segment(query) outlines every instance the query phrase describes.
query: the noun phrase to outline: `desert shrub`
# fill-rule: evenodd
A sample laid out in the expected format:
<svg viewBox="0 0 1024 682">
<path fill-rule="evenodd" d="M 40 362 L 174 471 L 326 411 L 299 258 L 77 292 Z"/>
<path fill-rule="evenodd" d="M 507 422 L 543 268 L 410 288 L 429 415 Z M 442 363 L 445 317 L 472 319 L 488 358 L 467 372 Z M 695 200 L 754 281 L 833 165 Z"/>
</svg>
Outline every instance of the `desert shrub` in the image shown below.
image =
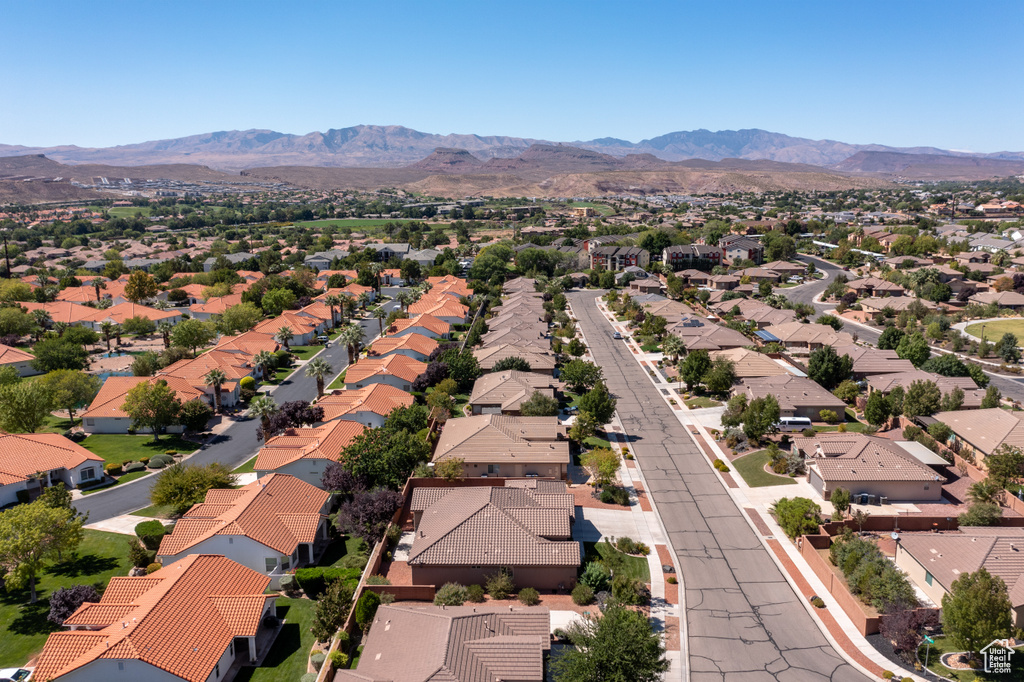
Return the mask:
<svg viewBox="0 0 1024 682">
<path fill-rule="evenodd" d="M 143 567 L 150 563 L 150 553 L 142 543 L 142 542 L 134 539 L 129 541 L 127 558 L 133 567 Z"/>
<path fill-rule="evenodd" d="M 816 433 L 815 429 L 811 428 L 807 428 L 802 431 L 802 436 L 805 437 L 809 438 L 813 437 L 817 434 Z"/>
<path fill-rule="evenodd" d="M 678 582 L 677 578 L 674 576 L 668 576 L 665 581 L 669 584 L 677 584 Z"/>
<path fill-rule="evenodd" d="M 628 554 L 637 554 L 637 543 L 632 538 L 626 537 L 620 537 L 615 541 L 615 545 L 618 550 Z"/>
<path fill-rule="evenodd" d="M 126 473 L 131 473 L 139 471 L 145 471 L 146 467 L 145 463 L 139 462 L 128 462 L 123 465 L 123 471 Z"/>
<path fill-rule="evenodd" d="M 894 677 L 894 673 L 892 671 L 886 670 L 882 673 L 883 680 L 884 679 L 888 680 L 893 678 Z"/>
<path fill-rule="evenodd" d="M 847 534 L 834 541 L 830 551 L 830 559 L 842 572 L 853 594 L 858 595 L 863 602 L 870 604 L 883 613 L 900 608 L 909 608 L 917 605 L 917 600 L 913 589 L 904 574 L 884 556 L 874 543 L 851 534 Z"/>
<path fill-rule="evenodd" d="M 351 637 L 350 633 L 345 630 L 341 630 L 335 635 L 338 640 L 340 648 L 345 648 L 349 645 Z"/>
<path fill-rule="evenodd" d="M 795 540 L 798 536 L 818 531 L 820 507 L 810 499 L 796 497 L 794 498 L 781 498 L 773 506 L 771 510 L 779 524 L 790 538 Z"/>
<path fill-rule="evenodd" d="M 467 601 L 475 603 L 483 603 L 485 596 L 485 592 L 483 587 L 478 584 L 473 584 L 466 587 Z"/>
<path fill-rule="evenodd" d="M 390 581 L 384 576 L 375 574 L 367 577 L 366 582 L 367 585 L 391 585 Z"/>
<path fill-rule="evenodd" d="M 485 583 L 485 587 L 488 594 L 494 599 L 506 599 L 515 589 L 511 575 L 506 570 L 499 570 L 499 571 L 487 577 Z"/>
<path fill-rule="evenodd" d="M 815 597 L 811 600 L 811 604 L 817 608 L 825 608 L 825 602 L 819 597 Z"/>
<path fill-rule="evenodd" d="M 579 606 L 590 604 L 594 598 L 594 590 L 587 584 L 579 582 L 572 591 L 571 595 L 574 603 Z"/>
<path fill-rule="evenodd" d="M 525 605 L 530 606 L 538 604 L 540 600 L 538 591 L 536 589 L 529 587 L 519 590 L 518 597 L 519 601 Z"/>
<path fill-rule="evenodd" d="M 178 454 L 179 453 L 175 450 L 171 449 L 172 450 L 165 450 L 164 455 L 171 457 L 172 457 Z"/>
<path fill-rule="evenodd" d="M 113 476 L 121 475 L 123 472 L 123 468 L 121 463 L 115 463 L 111 462 L 104 465 L 104 470 L 106 474 Z"/>
<path fill-rule="evenodd" d="M 394 603 L 396 598 L 395 594 L 386 592 L 381 592 L 379 596 L 381 600 L 381 604 L 386 605 Z"/>
<path fill-rule="evenodd" d="M 646 603 L 648 599 L 644 583 L 639 580 L 631 578 L 622 574 L 615 576 L 612 582 L 612 596 L 618 601 L 625 605 L 642 605 Z"/>
<path fill-rule="evenodd" d="M 310 656 L 310 660 L 315 669 L 318 671 L 320 670 L 327 658 L 325 654 L 319 652 Z"/>
<path fill-rule="evenodd" d="M 829 424 L 834 424 L 839 422 L 839 416 L 834 410 L 824 409 L 820 411 L 819 418 Z"/>
<path fill-rule="evenodd" d="M 460 606 L 466 602 L 468 597 L 466 588 L 460 584 L 450 582 L 443 585 L 437 590 L 434 600 L 434 605 L 455 606 Z"/>
<path fill-rule="evenodd" d="M 629 492 L 624 488 L 616 486 L 608 486 L 602 489 L 599 500 L 603 503 L 608 504 L 617 504 L 623 506 L 629 506 Z"/>
<path fill-rule="evenodd" d="M 355 619 L 358 626 L 365 632 L 372 621 L 380 604 L 380 598 L 376 593 L 369 591 L 364 591 L 355 606 Z"/>
<path fill-rule="evenodd" d="M 335 650 L 328 655 L 328 660 L 333 669 L 340 669 L 347 668 L 349 661 L 349 656 L 341 651 Z"/>
<path fill-rule="evenodd" d="M 146 569 L 147 575 L 154 573 L 162 568 L 162 564 L 153 562 L 149 564 Z"/>
</svg>

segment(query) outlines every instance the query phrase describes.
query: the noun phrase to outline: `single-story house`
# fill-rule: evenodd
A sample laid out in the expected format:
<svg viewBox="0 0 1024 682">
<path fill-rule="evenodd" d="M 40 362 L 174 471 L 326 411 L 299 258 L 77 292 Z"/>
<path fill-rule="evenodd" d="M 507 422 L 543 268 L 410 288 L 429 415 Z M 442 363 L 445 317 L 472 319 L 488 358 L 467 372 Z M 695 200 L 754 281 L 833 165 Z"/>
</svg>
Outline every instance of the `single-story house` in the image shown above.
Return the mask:
<svg viewBox="0 0 1024 682">
<path fill-rule="evenodd" d="M 375 383 L 384 383 L 405 391 L 410 391 L 414 382 L 426 371 L 427 364 L 399 354 L 394 354 L 379 358 L 369 357 L 361 359 L 347 369 L 345 376 L 345 385 L 347 390 L 360 389 Z"/>
<path fill-rule="evenodd" d="M 991 291 L 973 294 L 969 299 L 970 302 L 982 305 L 987 305 L 993 303 L 1002 308 L 1013 310 L 1019 310 L 1024 309 L 1024 295 L 1018 293 L 1014 291 L 1003 291 L 1001 292 Z"/>
<path fill-rule="evenodd" d="M 83 319 L 83 323 L 88 325 L 97 331 L 101 330 L 103 323 L 108 321 L 117 324 L 123 324 L 126 320 L 138 317 L 149 319 L 156 324 L 166 322 L 173 325 L 181 321 L 182 317 L 180 312 L 172 310 L 161 310 L 129 302 L 125 302 L 106 309 L 92 311 L 92 313 Z"/>
<path fill-rule="evenodd" d="M 485 372 L 493 371 L 494 366 L 501 360 L 512 357 L 520 357 L 530 364 L 531 372 L 553 376 L 557 364 L 555 355 L 548 350 L 540 351 L 530 347 L 508 344 L 499 344 L 473 349 L 472 353 L 477 360 L 481 369 Z"/>
<path fill-rule="evenodd" d="M 958 388 L 964 392 L 964 401 L 960 409 L 979 409 L 985 396 L 985 390 L 979 388 L 971 377 L 950 377 L 914 369 L 909 371 L 873 375 L 867 378 L 869 392 L 878 391 L 887 395 L 897 386 L 902 387 L 905 391 L 909 389 L 912 383 L 916 381 L 931 381 L 937 385 L 941 393 L 945 395 Z"/>
<path fill-rule="evenodd" d="M 450 338 L 452 328 L 451 324 L 430 315 L 420 315 L 411 318 L 397 319 L 387 331 L 389 336 L 400 336 L 413 333 L 420 334 L 436 339 L 446 339 Z"/>
<path fill-rule="evenodd" d="M 914 454 L 921 445 L 911 442 L 902 443 L 885 438 L 853 433 L 821 433 L 812 438 L 794 437 L 793 448 L 805 457 L 808 471 L 807 480 L 823 499 L 829 500 L 836 488 L 843 488 L 855 495 L 866 494 L 892 501 L 936 502 L 941 499 L 945 476 L 939 474 Z M 928 451 L 931 457 L 926 459 L 946 463 L 941 458 Z"/>
<path fill-rule="evenodd" d="M 807 354 L 824 346 L 851 345 L 855 342 L 850 334 L 843 332 L 837 332 L 829 325 L 813 323 L 807 324 L 794 321 L 778 325 L 770 325 L 762 331 L 770 336 L 769 340 L 775 339 L 789 351 L 799 351 Z"/>
<path fill-rule="evenodd" d="M 738 347 L 724 350 L 710 351 L 709 355 L 712 361 L 721 358 L 729 360 L 734 364 L 736 380 L 759 377 L 789 375 L 799 371 L 784 361 L 774 359 L 765 354 L 742 347 Z"/>
<path fill-rule="evenodd" d="M 429 356 L 439 345 L 436 339 L 420 334 L 413 333 L 400 336 L 382 337 L 375 340 L 368 348 L 368 355 L 372 357 L 382 357 L 394 354 L 400 354 L 418 361 L 426 362 Z"/>
<path fill-rule="evenodd" d="M 898 358 L 895 350 L 884 350 L 869 346 L 851 344 L 833 346 L 838 356 L 848 355 L 853 362 L 853 378 L 859 380 L 878 375 L 909 372 L 915 371 L 913 364 L 908 360 Z"/>
<path fill-rule="evenodd" d="M 778 400 L 781 417 L 805 417 L 815 421 L 822 421 L 819 413 L 823 410 L 831 410 L 841 417 L 845 412 L 845 403 L 811 379 L 789 375 L 781 375 L 743 379 L 735 389 L 736 394 L 745 393 L 750 401 L 772 395 Z"/>
<path fill-rule="evenodd" d="M 574 515 L 573 498 L 562 481 L 547 481 L 554 493 L 540 494 L 537 489 L 486 486 L 468 487 L 416 488 L 413 492 L 410 506 L 415 518 L 414 537 L 408 560 L 414 584 L 442 584 L 446 582 L 458 582 L 462 584 L 483 584 L 487 576 L 503 569 L 509 569 L 517 586 L 548 590 L 572 590 L 580 563 L 580 544 L 571 538 Z"/>
<path fill-rule="evenodd" d="M 256 637 L 266 632 L 263 619 L 276 613 L 276 594 L 265 594 L 270 578 L 222 556 L 194 554 L 171 566 L 141 577 L 113 576 L 98 603 L 84 602 L 63 624 L 69 630 L 50 634 L 36 664 L 33 679 L 59 681 L 105 681 L 127 678 L 158 681 L 215 682 L 223 681 L 236 660 L 253 665 L 270 647 L 274 638 Z"/>
<path fill-rule="evenodd" d="M 193 386 L 191 381 L 172 376 L 146 377 L 111 376 L 107 378 L 97 395 L 86 410 L 81 414 L 83 431 L 89 434 L 98 433 L 105 434 L 128 433 L 132 426 L 131 418 L 123 408 L 130 390 L 139 383 L 165 381 L 175 395 L 183 404 L 192 399 L 201 399 L 208 403 L 210 399 L 203 390 Z M 171 425 L 166 428 L 167 433 L 183 433 L 184 427 L 180 425 Z M 149 429 L 141 428 L 138 433 L 149 433 Z"/>
<path fill-rule="evenodd" d="M 229 308 L 242 303 L 242 293 L 238 294 L 230 294 L 225 296 L 212 298 L 203 303 L 197 303 L 190 305 L 189 310 L 192 317 L 201 320 L 207 320 L 216 315 L 222 314 Z"/>
<path fill-rule="evenodd" d="M 57 433 L 35 433 L 13 434 L 0 432 L 0 508 L 18 502 L 18 493 L 22 491 L 38 491 L 62 481 L 69 490 L 79 487 L 83 484 L 97 482 L 103 478 L 103 459 L 83 447 Z"/>
<path fill-rule="evenodd" d="M 948 445 L 956 452 L 968 457 L 973 455 L 979 463 L 983 463 L 986 456 L 995 452 L 1004 444 L 1019 448 L 1024 448 L 1024 413 L 1007 411 L 997 407 L 993 408 L 973 410 L 968 412 L 954 411 L 934 413 L 933 418 L 948 425 L 954 434 Z"/>
<path fill-rule="evenodd" d="M 563 479 L 567 476 L 567 467 L 571 460 L 565 426 L 561 425 L 556 417 L 517 417 L 490 414 L 447 420 L 439 437 L 433 457 L 435 463 L 450 459 L 462 459 L 464 477 L 479 477 L 494 476 L 515 477 L 534 476 Z"/>
<path fill-rule="evenodd" d="M 495 414 L 518 415 L 522 404 L 537 393 L 554 399 L 562 387 L 561 383 L 544 374 L 514 370 L 486 373 L 475 381 L 469 401 L 473 414 Z"/>
<path fill-rule="evenodd" d="M 322 477 L 328 465 L 338 461 L 340 452 L 366 429 L 363 425 L 351 420 L 334 419 L 316 427 L 289 429 L 283 433 L 270 438 L 259 451 L 253 469 L 259 479 L 274 474 L 284 474 L 298 479 L 312 486 L 322 487 Z"/>
<path fill-rule="evenodd" d="M 40 374 L 39 370 L 34 369 L 31 363 L 35 359 L 32 354 L 10 346 L 0 344 L 0 367 L 13 367 L 18 373 L 22 377 L 30 376 Z"/>
<path fill-rule="evenodd" d="M 329 540 L 327 515 L 330 510 L 330 493 L 295 477 L 281 474 L 270 474 L 237 489 L 215 489 L 208 491 L 204 502 L 193 506 L 174 526 L 173 532 L 164 536 L 156 553 L 156 560 L 166 567 L 192 554 L 222 554 L 233 561 L 270 577 L 272 587 L 277 587 L 282 576 L 301 565 L 313 563 L 318 549 L 326 545 Z"/>
<path fill-rule="evenodd" d="M 387 417 L 395 408 L 412 406 L 415 398 L 409 393 L 385 383 L 373 383 L 361 389 L 349 390 L 336 390 L 321 397 L 316 404 L 323 408 L 325 422 L 337 419 L 357 422 L 371 428 L 379 428 L 383 426 Z"/>
<path fill-rule="evenodd" d="M 687 352 L 704 349 L 709 351 L 716 350 L 721 350 L 752 345 L 752 341 L 741 333 L 728 327 L 721 326 L 706 318 L 696 315 L 688 315 L 674 323 L 670 322 L 667 328 L 667 333 L 677 336 L 681 339 Z"/>
</svg>

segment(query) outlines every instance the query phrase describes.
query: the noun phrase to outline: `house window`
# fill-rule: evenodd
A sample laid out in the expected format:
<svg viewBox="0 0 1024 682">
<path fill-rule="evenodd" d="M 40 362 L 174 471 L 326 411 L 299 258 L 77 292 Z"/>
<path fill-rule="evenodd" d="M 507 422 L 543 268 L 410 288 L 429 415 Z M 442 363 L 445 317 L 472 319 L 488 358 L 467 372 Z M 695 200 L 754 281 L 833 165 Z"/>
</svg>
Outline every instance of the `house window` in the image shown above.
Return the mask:
<svg viewBox="0 0 1024 682">
<path fill-rule="evenodd" d="M 118 661 L 117 664 L 117 669 L 121 671 L 122 672 L 124 672 L 124 661 Z"/>
<path fill-rule="evenodd" d="M 276 558 L 271 558 L 269 557 L 265 559 L 265 567 L 267 573 L 273 573 L 276 571 L 278 563 Z"/>
<path fill-rule="evenodd" d="M 215 678 L 219 679 L 220 676 L 220 672 L 219 663 L 215 665 Z"/>
<path fill-rule="evenodd" d="M 496 474 L 494 475 L 500 474 L 500 465 L 490 465 L 489 463 L 488 468 L 488 474 Z"/>
<path fill-rule="evenodd" d="M 280 559 L 280 565 L 282 570 L 287 570 L 290 566 L 290 558 L 282 556 Z"/>
<path fill-rule="evenodd" d="M 95 468 L 91 467 L 86 467 L 81 470 L 80 475 L 81 480 L 84 481 L 92 480 L 95 476 Z"/>
<path fill-rule="evenodd" d="M 229 544 L 233 544 L 233 537 L 229 536 L 228 539 Z"/>
<path fill-rule="evenodd" d="M 933 577 L 931 573 L 926 571 L 925 578 L 925 580 L 926 584 L 930 586 L 933 585 Z"/>
<path fill-rule="evenodd" d="M 85 420 L 87 426 L 94 426 L 94 419 L 92 418 L 88 418 Z"/>
</svg>

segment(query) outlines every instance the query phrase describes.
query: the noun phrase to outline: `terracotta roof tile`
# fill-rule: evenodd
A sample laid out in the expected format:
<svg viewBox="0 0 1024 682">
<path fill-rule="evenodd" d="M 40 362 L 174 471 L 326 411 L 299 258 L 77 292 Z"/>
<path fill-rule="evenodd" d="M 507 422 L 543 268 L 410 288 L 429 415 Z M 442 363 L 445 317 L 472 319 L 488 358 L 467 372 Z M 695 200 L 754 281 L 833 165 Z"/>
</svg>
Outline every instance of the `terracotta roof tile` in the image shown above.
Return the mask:
<svg viewBox="0 0 1024 682">
<path fill-rule="evenodd" d="M 340 418 L 358 420 L 359 412 L 371 412 L 385 417 L 398 407 L 407 407 L 413 404 L 414 398 L 410 393 L 383 383 L 374 383 L 362 389 L 339 390 L 324 396 L 317 401 L 317 405 L 323 408 L 325 422 Z"/>
<path fill-rule="evenodd" d="M 345 384 L 356 384 L 376 376 L 394 376 L 410 384 L 426 371 L 427 364 L 398 354 L 377 358 L 364 358 L 359 360 L 346 371 Z"/>
</svg>

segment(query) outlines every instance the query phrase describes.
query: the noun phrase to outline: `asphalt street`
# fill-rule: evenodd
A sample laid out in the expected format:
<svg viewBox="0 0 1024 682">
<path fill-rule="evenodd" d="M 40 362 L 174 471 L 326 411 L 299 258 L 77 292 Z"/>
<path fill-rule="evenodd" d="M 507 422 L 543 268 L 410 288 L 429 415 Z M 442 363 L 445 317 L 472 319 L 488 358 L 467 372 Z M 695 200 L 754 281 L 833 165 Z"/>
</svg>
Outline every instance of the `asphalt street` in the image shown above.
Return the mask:
<svg viewBox="0 0 1024 682">
<path fill-rule="evenodd" d="M 246 417 L 235 418 L 232 424 L 187 461 L 191 464 L 204 465 L 215 462 L 223 464 L 230 469 L 234 469 L 255 455 L 260 445 L 256 437 L 258 422 Z M 157 476 L 150 475 L 122 487 L 118 486 L 83 497 L 73 503 L 75 508 L 83 512 L 89 512 L 89 522 L 95 522 L 126 514 L 149 505 L 149 495 Z M 292 374 L 290 378 L 275 388 L 271 394 L 278 404 L 298 400 L 313 400 L 316 396 L 316 381 L 300 369 Z M 340 373 L 348 364 L 347 349 L 342 345 L 334 343 L 317 357 L 327 360 L 336 373 Z M 379 334 L 379 321 L 373 318 L 358 321 L 364 330 L 364 342 L 368 343 Z M 383 304 L 386 310 L 391 311 L 399 305 L 393 300 Z"/>
<path fill-rule="evenodd" d="M 570 292 L 569 297 L 596 362 L 602 366 L 607 384 L 618 400 L 617 410 L 672 544 L 684 588 L 690 681 L 759 680 L 862 682 L 867 678 L 838 655 L 818 628 L 689 435 L 638 366 L 626 345 L 611 338 L 612 329 L 595 305 L 596 291 Z"/>
</svg>

